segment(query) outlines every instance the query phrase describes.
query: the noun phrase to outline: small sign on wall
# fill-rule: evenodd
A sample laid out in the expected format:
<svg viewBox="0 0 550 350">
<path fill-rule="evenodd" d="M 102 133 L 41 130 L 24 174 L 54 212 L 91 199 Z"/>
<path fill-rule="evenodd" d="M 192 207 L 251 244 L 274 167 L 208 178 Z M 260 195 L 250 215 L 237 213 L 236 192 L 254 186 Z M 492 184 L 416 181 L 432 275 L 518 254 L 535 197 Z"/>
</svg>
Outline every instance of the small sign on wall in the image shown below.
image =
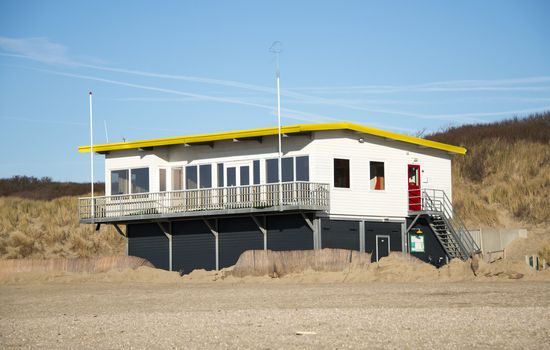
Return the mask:
<svg viewBox="0 0 550 350">
<path fill-rule="evenodd" d="M 424 236 L 422 235 L 410 235 L 410 251 L 413 252 L 425 252 L 424 243 Z"/>
</svg>

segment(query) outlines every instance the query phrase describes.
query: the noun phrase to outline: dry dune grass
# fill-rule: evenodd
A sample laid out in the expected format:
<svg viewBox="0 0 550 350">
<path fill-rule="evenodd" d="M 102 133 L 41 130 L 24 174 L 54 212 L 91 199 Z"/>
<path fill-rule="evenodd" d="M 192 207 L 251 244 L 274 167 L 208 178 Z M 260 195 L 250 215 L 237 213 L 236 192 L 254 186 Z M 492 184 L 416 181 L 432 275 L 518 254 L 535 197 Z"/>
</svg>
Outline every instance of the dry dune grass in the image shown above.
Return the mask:
<svg viewBox="0 0 550 350">
<path fill-rule="evenodd" d="M 548 223 L 550 219 L 550 202 L 548 198 L 550 191 L 550 144 L 541 144 L 524 141 L 510 143 L 502 139 L 489 139 L 481 142 L 470 149 L 471 155 L 464 157 L 455 157 L 453 171 L 453 198 L 455 205 L 464 217 L 472 223 L 492 225 L 499 225 L 498 210 L 505 211 L 514 219 L 532 224 L 541 224 Z M 480 181 L 474 181 L 468 177 L 469 168 L 473 162 L 479 162 L 484 169 L 484 175 Z M 486 157 L 478 156 L 477 153 L 489 155 Z"/>
<path fill-rule="evenodd" d="M 88 273 L 95 273 L 106 272 L 115 269 L 135 269 L 142 266 L 154 267 L 150 262 L 142 258 L 130 256 L 113 256 L 109 257 L 89 258 L 68 258 L 38 259 L 8 259 L 0 260 L 0 278 L 14 273 L 27 272 L 50 272 L 54 271 L 63 272 Z"/>
<path fill-rule="evenodd" d="M 77 216 L 77 197 L 66 197 L 58 198 L 48 201 L 26 199 L 14 197 L 0 197 L 0 258 L 6 259 L 23 258 L 84 257 L 118 255 L 124 254 L 125 248 L 125 242 L 112 227 L 102 226 L 98 232 L 90 225 L 80 225 Z"/>
<path fill-rule="evenodd" d="M 543 224 L 547 225 L 550 221 L 550 202 L 548 198 L 550 191 L 550 112 L 521 119 L 513 119 L 491 124 L 461 126 L 428 136 L 431 139 L 465 146 L 469 150 L 465 156 L 456 156 L 453 160 L 453 199 L 455 206 L 467 222 L 473 225 L 499 226 L 503 224 L 499 218 L 499 213 L 503 213 L 507 216 L 528 226 Z"/>
</svg>

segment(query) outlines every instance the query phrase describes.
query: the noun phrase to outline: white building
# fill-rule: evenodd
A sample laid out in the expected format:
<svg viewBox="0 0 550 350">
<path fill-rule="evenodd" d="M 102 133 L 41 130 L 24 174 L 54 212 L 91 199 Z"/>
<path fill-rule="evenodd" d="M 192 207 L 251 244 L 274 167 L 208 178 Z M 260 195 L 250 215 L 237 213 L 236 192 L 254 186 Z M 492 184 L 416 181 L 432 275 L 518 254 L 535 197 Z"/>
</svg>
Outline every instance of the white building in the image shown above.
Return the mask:
<svg viewBox="0 0 550 350">
<path fill-rule="evenodd" d="M 372 252 L 375 260 L 391 251 L 407 251 L 438 266 L 450 257 L 465 258 L 478 249 L 452 210 L 451 161 L 453 155 L 467 153 L 464 148 L 350 123 L 342 122 L 326 124 L 306 124 L 282 127 L 282 182 L 278 178 L 278 128 L 268 128 L 97 145 L 92 150 L 105 155 L 106 196 L 94 198 L 94 207 L 90 198 L 80 200 L 80 218 L 82 223 L 113 224 L 121 232 L 119 225 L 125 223 L 128 242 L 128 253 L 146 258 L 158 267 L 188 272 L 196 268 L 213 269 L 233 265 L 243 251 L 251 249 L 291 250 L 296 249 L 343 248 Z M 90 152 L 90 146 L 81 146 L 79 152 Z"/>
</svg>

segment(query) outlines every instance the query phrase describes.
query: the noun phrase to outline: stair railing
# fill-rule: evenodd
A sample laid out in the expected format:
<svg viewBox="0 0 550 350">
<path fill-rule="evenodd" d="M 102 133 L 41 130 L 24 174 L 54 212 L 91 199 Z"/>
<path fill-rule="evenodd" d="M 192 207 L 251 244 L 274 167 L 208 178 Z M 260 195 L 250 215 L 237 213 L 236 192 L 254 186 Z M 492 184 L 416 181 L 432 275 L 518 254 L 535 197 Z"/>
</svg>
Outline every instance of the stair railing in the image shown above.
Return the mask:
<svg viewBox="0 0 550 350">
<path fill-rule="evenodd" d="M 422 204 L 423 210 L 441 213 L 450 233 L 460 248 L 465 259 L 480 251 L 479 247 L 472 237 L 466 226 L 458 214 L 454 212 L 451 201 L 443 190 L 433 189 L 422 189 Z"/>
</svg>

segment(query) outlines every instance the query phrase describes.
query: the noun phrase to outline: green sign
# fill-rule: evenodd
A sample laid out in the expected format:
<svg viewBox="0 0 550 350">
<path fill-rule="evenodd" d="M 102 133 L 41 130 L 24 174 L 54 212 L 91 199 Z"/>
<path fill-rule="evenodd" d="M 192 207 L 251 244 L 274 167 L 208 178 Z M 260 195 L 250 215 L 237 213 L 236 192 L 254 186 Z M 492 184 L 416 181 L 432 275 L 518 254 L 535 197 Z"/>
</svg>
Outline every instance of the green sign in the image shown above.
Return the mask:
<svg viewBox="0 0 550 350">
<path fill-rule="evenodd" d="M 410 252 L 423 252 L 425 251 L 424 244 L 424 236 L 422 235 L 410 235 Z"/>
</svg>

